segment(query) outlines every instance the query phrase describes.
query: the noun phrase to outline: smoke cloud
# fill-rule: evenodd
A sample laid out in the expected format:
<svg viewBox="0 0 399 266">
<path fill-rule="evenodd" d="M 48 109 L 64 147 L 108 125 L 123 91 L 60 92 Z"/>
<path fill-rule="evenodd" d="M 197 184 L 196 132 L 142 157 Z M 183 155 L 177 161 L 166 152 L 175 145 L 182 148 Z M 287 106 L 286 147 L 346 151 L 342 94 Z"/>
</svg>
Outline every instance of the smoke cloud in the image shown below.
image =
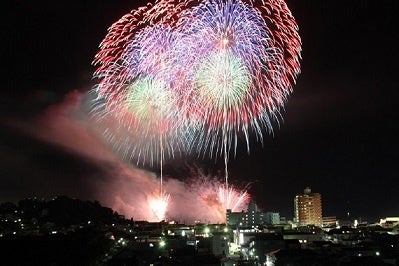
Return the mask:
<svg viewBox="0 0 399 266">
<path fill-rule="evenodd" d="M 35 122 L 34 126 L 30 128 L 30 133 L 39 139 L 60 147 L 64 150 L 74 154 L 83 160 L 88 161 L 98 167 L 98 171 L 79 177 L 87 182 L 91 189 L 90 197 L 109 207 L 128 218 L 139 220 L 155 221 L 158 219 L 149 206 L 150 200 L 159 195 L 160 185 L 159 174 L 140 168 L 125 161 L 116 154 L 108 144 L 103 142 L 103 138 L 96 129 L 96 122 L 88 115 L 86 106 L 90 104 L 87 95 L 72 90 L 61 103 L 49 107 Z M 170 176 L 164 178 L 163 190 L 171 196 L 166 213 L 166 218 L 188 223 L 198 222 L 220 223 L 225 222 L 224 208 L 218 197 L 216 187 L 221 184 L 215 182 L 210 186 L 213 181 L 211 179 L 206 182 L 195 182 L 195 177 L 191 176 L 191 181 L 183 182 Z M 205 181 L 204 176 L 201 181 Z"/>
</svg>

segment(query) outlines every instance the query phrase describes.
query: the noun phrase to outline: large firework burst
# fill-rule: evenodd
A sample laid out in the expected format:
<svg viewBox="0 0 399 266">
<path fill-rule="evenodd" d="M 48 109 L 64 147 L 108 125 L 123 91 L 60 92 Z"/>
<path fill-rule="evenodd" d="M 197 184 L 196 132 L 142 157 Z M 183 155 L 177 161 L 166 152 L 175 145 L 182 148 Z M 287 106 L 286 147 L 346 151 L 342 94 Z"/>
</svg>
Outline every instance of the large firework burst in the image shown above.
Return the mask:
<svg viewBox="0 0 399 266">
<path fill-rule="evenodd" d="M 300 41 L 295 22 L 288 10 L 282 1 L 274 1 L 258 3 L 235 0 L 222 1 L 218 0 L 211 0 L 202 2 L 193 8 L 186 10 L 178 24 L 183 30 L 187 46 L 193 59 L 187 60 L 191 63 L 192 87 L 193 91 L 191 95 L 194 109 L 188 113 L 197 115 L 197 117 L 191 116 L 190 120 L 199 121 L 201 125 L 195 148 L 199 153 L 208 152 L 211 156 L 216 153 L 222 155 L 225 150 L 235 150 L 239 135 L 243 135 L 249 150 L 249 134 L 252 130 L 261 142 L 263 131 L 272 131 L 272 121 L 279 117 L 279 110 L 284 104 L 292 88 L 293 83 L 299 71 L 299 61 Z"/>
<path fill-rule="evenodd" d="M 273 120 L 277 120 L 298 74 L 301 45 L 297 24 L 283 0 L 211 0 L 201 1 L 161 0 L 133 10 L 111 26 L 94 60 L 96 68 L 94 76 L 99 82 L 92 91 L 97 95 L 94 112 L 106 129 L 107 140 L 131 158 L 153 162 L 163 158 L 165 154 L 172 156 L 178 151 L 195 151 L 199 154 L 224 155 L 226 162 L 230 151 L 235 151 L 238 139 L 243 137 L 249 150 L 249 135 L 254 132 L 257 140 L 262 142 L 264 132 L 271 132 Z M 109 120 L 117 120 L 110 124 Z"/>
</svg>

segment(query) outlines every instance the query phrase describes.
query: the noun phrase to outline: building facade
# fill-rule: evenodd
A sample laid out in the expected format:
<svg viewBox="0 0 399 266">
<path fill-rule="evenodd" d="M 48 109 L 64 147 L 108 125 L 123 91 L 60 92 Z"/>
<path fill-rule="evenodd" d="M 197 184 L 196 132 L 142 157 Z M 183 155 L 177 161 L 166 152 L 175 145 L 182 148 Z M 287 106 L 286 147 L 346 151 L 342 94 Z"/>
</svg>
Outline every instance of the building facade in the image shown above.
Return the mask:
<svg viewBox="0 0 399 266">
<path fill-rule="evenodd" d="M 304 190 L 304 194 L 296 195 L 294 200 L 295 222 L 300 226 L 313 225 L 321 227 L 323 222 L 322 219 L 322 206 L 321 195 L 318 193 L 312 193 L 310 187 L 306 187 Z"/>
<path fill-rule="evenodd" d="M 265 223 L 271 225 L 280 224 L 280 214 L 276 212 L 266 212 L 265 217 L 266 215 L 265 222 Z"/>
<path fill-rule="evenodd" d="M 254 203 L 250 203 L 248 206 L 248 211 L 247 215 L 248 215 L 247 225 L 251 226 L 255 225 L 259 225 L 264 223 L 264 213 L 259 210 L 257 205 Z"/>
<path fill-rule="evenodd" d="M 259 210 L 258 206 L 254 203 L 250 203 L 248 206 L 247 212 L 241 211 L 243 212 L 232 212 L 229 208 L 226 212 L 226 223 L 231 226 L 252 226 L 268 224 L 271 225 L 280 223 L 280 214 L 276 212 L 269 212 L 265 213 Z"/>
</svg>

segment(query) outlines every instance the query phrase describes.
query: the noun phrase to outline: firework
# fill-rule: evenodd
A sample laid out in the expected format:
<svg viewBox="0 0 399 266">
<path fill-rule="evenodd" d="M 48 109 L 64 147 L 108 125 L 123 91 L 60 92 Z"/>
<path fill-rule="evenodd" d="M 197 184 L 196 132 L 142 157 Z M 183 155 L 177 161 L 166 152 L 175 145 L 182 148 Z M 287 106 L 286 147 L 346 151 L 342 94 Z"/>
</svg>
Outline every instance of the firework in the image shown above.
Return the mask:
<svg viewBox="0 0 399 266">
<path fill-rule="evenodd" d="M 217 216 L 221 222 L 226 222 L 226 211 L 230 210 L 234 212 L 239 212 L 245 209 L 248 204 L 250 197 L 246 190 L 239 190 L 230 185 L 228 187 L 222 182 L 217 179 L 209 179 L 202 186 L 195 188 L 201 191 L 198 196 L 203 205 L 207 207 L 209 212 L 213 212 Z"/>
<path fill-rule="evenodd" d="M 96 198 L 119 213 L 130 219 L 157 222 L 164 220 L 171 220 L 182 221 L 187 224 L 193 224 L 197 221 L 208 223 L 224 223 L 226 220 L 226 205 L 223 198 L 220 194 L 221 189 L 225 188 L 223 182 L 220 182 L 221 175 L 206 175 L 200 172 L 193 171 L 184 178 L 185 182 L 169 177 L 164 184 L 164 189 L 167 193 L 160 194 L 159 185 L 159 180 L 154 173 L 146 171 L 121 163 L 117 163 L 117 165 L 103 164 L 103 170 L 108 173 L 109 178 L 96 183 Z M 236 212 L 240 212 L 247 209 L 249 199 L 249 195 L 247 191 L 248 187 L 235 185 L 230 185 L 229 189 L 231 194 L 230 206 Z"/>
<path fill-rule="evenodd" d="M 239 191 L 232 186 L 225 187 L 227 186 L 223 185 L 220 185 L 219 187 L 219 191 L 218 195 L 219 201 L 221 201 L 223 206 L 225 210 L 231 210 L 234 212 L 236 212 L 240 210 L 243 210 L 243 206 L 246 205 L 249 199 L 249 195 L 246 190 L 240 191 Z"/>
<path fill-rule="evenodd" d="M 105 138 L 123 157 L 139 162 L 159 162 L 161 182 L 159 198 L 152 200 L 151 207 L 159 217 L 164 216 L 169 198 L 162 190 L 162 167 L 165 157 L 174 157 L 175 153 L 194 152 L 200 155 L 223 156 L 225 164 L 225 185 L 215 182 L 200 196 L 207 206 L 217 206 L 222 217 L 225 210 L 239 208 L 249 199 L 246 191 L 241 192 L 228 185 L 228 166 L 229 154 L 235 153 L 239 140 L 244 139 L 249 153 L 249 136 L 254 134 L 257 141 L 262 142 L 264 132 L 273 132 L 273 122 L 280 120 L 280 112 L 291 92 L 300 68 L 301 43 L 296 22 L 283 0 L 161 0 L 132 11 L 111 26 L 92 63 L 97 67 L 93 77 L 99 81 L 92 91 L 96 96 L 93 106 L 93 111 Z"/>
<path fill-rule="evenodd" d="M 247 203 L 249 196 L 245 190 L 239 191 L 228 184 L 228 161 L 230 152 L 235 152 L 239 139 L 244 138 L 249 153 L 249 136 L 254 133 L 258 142 L 263 142 L 263 131 L 272 132 L 273 121 L 277 121 L 298 74 L 301 45 L 297 24 L 283 0 L 210 0 L 200 1 L 161 0 L 132 11 L 111 26 L 92 63 L 97 67 L 94 76 L 98 82 L 92 91 L 96 95 L 92 110 L 103 136 L 123 157 L 138 163 L 159 162 L 161 183 L 159 196 L 150 198 L 150 208 L 158 219 L 164 219 L 169 200 L 169 194 L 164 194 L 162 186 L 162 167 L 165 157 L 174 157 L 176 153 L 195 151 L 198 155 L 223 156 L 225 164 L 225 185 L 214 179 L 196 177 L 203 181 L 195 191 L 203 204 L 224 221 L 226 209 L 239 210 Z"/>
<path fill-rule="evenodd" d="M 163 193 L 159 196 L 155 196 L 150 199 L 149 204 L 150 207 L 155 216 L 157 217 L 159 221 L 164 220 L 165 220 L 166 217 L 165 216 L 167 209 L 169 203 L 170 195 L 165 193 Z"/>
<path fill-rule="evenodd" d="M 164 149 L 168 156 L 174 156 L 176 149 L 187 145 L 174 145 L 181 141 L 185 142 L 190 134 L 185 134 L 189 129 L 178 129 L 182 124 L 177 122 L 182 119 L 180 114 L 183 109 L 178 107 L 178 92 L 171 86 L 174 81 L 172 77 L 176 77 L 172 70 L 174 57 L 170 55 L 168 47 L 174 42 L 168 27 L 155 27 L 141 30 L 128 45 L 127 52 L 119 56 L 120 63 L 111 68 L 110 74 L 105 76 L 96 89 L 97 97 L 94 110 L 100 124 L 104 125 L 106 140 L 123 153 L 124 158 L 135 159 L 137 163 L 148 161 L 152 163 L 164 160 Z"/>
<path fill-rule="evenodd" d="M 189 51 L 186 61 L 190 63 L 190 69 L 186 71 L 188 79 L 192 82 L 186 86 L 191 89 L 189 96 L 192 104 L 188 106 L 190 116 L 188 120 L 196 126 L 196 137 L 192 147 L 199 154 L 206 154 L 224 157 L 225 165 L 225 195 L 227 200 L 229 187 L 227 166 L 230 153 L 236 151 L 237 143 L 241 137 L 245 140 L 249 153 L 249 137 L 251 133 L 255 134 L 258 141 L 263 142 L 263 131 L 273 132 L 272 123 L 279 120 L 280 112 L 291 90 L 296 77 L 299 72 L 300 42 L 296 24 L 284 2 L 272 0 L 268 2 L 231 0 L 210 0 L 201 2 L 197 5 L 184 11 L 181 20 L 177 21 L 177 26 L 182 32 L 184 46 Z"/>
<path fill-rule="evenodd" d="M 105 140 L 111 144 L 124 158 L 135 159 L 137 163 L 152 162 L 163 160 L 165 149 L 167 155 L 173 156 L 179 148 L 187 145 L 175 145 L 176 142 L 185 141 L 188 137 L 179 132 L 187 132 L 187 129 L 178 130 L 180 117 L 179 113 L 182 108 L 177 108 L 179 96 L 174 89 L 172 77 L 177 76 L 172 70 L 172 65 L 176 65 L 172 51 L 178 38 L 177 33 L 171 29 L 175 15 L 181 8 L 183 4 L 176 1 L 159 1 L 153 5 L 149 4 L 132 11 L 124 16 L 110 27 L 106 36 L 100 45 L 100 49 L 92 63 L 97 67 L 93 77 L 99 81 L 92 91 L 96 97 L 93 106 L 93 113 L 104 133 Z"/>
<path fill-rule="evenodd" d="M 193 102 L 190 114 L 190 119 L 201 124 L 194 148 L 200 153 L 208 152 L 211 156 L 215 154 L 227 156 L 230 150 L 235 151 L 239 136 L 243 136 L 246 141 L 249 152 L 249 133 L 253 131 L 261 142 L 263 130 L 272 131 L 272 122 L 279 117 L 279 111 L 284 104 L 292 88 L 293 83 L 299 71 L 300 41 L 297 31 L 297 26 L 285 4 L 281 1 L 259 2 L 246 2 L 238 0 L 212 0 L 203 2 L 192 8 L 184 11 L 183 18 L 176 23 L 182 29 L 188 49 L 192 58 L 188 59 L 192 70 L 187 72 L 193 82 L 190 96 Z"/>
<path fill-rule="evenodd" d="M 255 1 L 226 0 L 192 1 L 169 0 L 156 2 L 132 11 L 111 26 L 94 60 L 97 69 L 94 75 L 99 81 L 94 90 L 97 96 L 94 113 L 106 121 L 109 115 L 117 120 L 126 135 L 108 132 L 110 142 L 117 145 L 134 145 L 126 149 L 145 160 L 154 161 L 156 151 L 145 150 L 159 145 L 144 145 L 140 143 L 163 138 L 173 144 L 165 146 L 167 154 L 174 156 L 174 152 L 182 150 L 222 155 L 226 158 L 231 151 L 235 151 L 238 140 L 243 135 L 249 149 L 249 134 L 255 132 L 258 141 L 262 142 L 264 130 L 272 132 L 272 122 L 280 116 L 279 111 L 283 106 L 299 72 L 299 63 L 301 44 L 296 23 L 285 3 L 281 0 Z M 141 138 L 130 141 L 135 132 L 144 132 Z"/>
<path fill-rule="evenodd" d="M 231 185 L 227 186 L 221 181 L 219 176 L 206 175 L 200 170 L 195 170 L 191 169 L 189 179 L 191 180 L 189 191 L 191 191 L 195 198 L 199 199 L 198 203 L 200 203 L 211 213 L 216 217 L 219 222 L 225 222 L 226 216 L 226 210 L 230 210 L 234 212 L 239 212 L 247 208 L 250 197 L 249 193 L 247 191 L 248 185 L 242 190 L 236 188 Z"/>
</svg>

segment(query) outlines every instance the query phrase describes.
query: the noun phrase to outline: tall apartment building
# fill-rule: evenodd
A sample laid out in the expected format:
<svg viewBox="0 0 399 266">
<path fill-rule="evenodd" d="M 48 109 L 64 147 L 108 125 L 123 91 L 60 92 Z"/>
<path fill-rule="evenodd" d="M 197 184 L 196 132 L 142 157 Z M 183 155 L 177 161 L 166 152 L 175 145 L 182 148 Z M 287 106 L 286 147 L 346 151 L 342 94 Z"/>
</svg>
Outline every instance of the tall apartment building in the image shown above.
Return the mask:
<svg viewBox="0 0 399 266">
<path fill-rule="evenodd" d="M 321 195 L 318 193 L 312 193 L 310 187 L 306 187 L 304 190 L 304 194 L 296 195 L 294 201 L 295 220 L 299 226 L 309 225 L 322 226 L 322 208 Z"/>
</svg>

